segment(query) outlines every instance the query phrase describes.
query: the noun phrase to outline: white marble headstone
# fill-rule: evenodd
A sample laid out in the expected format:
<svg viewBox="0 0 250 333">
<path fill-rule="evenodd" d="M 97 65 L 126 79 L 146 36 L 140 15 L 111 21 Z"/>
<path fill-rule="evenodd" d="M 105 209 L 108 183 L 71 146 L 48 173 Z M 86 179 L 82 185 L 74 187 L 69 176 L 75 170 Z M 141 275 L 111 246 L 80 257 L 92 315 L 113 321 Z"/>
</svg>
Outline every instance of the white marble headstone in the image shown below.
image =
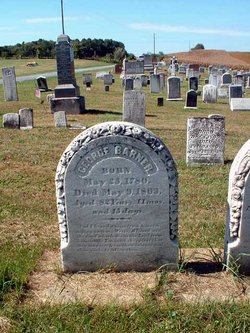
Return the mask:
<svg viewBox="0 0 250 333">
<path fill-rule="evenodd" d="M 226 228 L 225 245 L 225 262 L 227 269 L 238 267 L 240 272 L 247 275 L 250 275 L 250 179 L 249 175 L 250 169 L 250 140 L 248 140 L 241 148 L 237 154 L 231 166 L 229 177 L 228 195 L 227 216 Z"/>
<path fill-rule="evenodd" d="M 144 128 L 133 123 L 121 122 L 109 122 L 96 125 L 84 131 L 73 140 L 61 156 L 56 173 L 56 191 L 59 223 L 61 239 L 61 250 L 62 262 L 64 271 L 74 272 L 81 271 L 95 271 L 105 267 L 113 267 L 119 271 L 146 271 L 157 268 L 163 265 L 170 269 L 176 269 L 178 261 L 178 183 L 175 163 L 169 151 L 162 141 L 151 132 Z"/>
</svg>

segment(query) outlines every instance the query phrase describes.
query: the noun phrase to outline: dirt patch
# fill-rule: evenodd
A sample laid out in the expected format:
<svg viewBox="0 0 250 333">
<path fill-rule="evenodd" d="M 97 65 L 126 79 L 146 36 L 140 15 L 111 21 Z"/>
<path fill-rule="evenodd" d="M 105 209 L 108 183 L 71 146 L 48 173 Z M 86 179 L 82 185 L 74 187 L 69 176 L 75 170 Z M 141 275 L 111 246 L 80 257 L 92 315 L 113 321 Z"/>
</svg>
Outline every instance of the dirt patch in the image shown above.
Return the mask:
<svg viewBox="0 0 250 333">
<path fill-rule="evenodd" d="M 183 62 L 184 63 L 194 63 L 206 66 L 210 65 L 214 65 L 218 66 L 221 65 L 225 65 L 231 68 L 240 69 L 244 69 L 248 70 L 250 67 L 250 58 L 249 54 L 245 53 L 237 52 L 229 52 L 222 50 L 193 50 L 189 52 L 181 52 L 170 54 L 165 58 L 165 61 L 170 61 L 170 59 L 173 55 L 177 57 L 179 63 Z"/>
<path fill-rule="evenodd" d="M 4 317 L 1 317 L 0 315 L 0 332 L 2 333 L 6 333 L 10 332 L 11 326 L 10 320 L 8 318 Z"/>
<path fill-rule="evenodd" d="M 170 272 L 164 273 L 157 271 L 145 273 L 129 272 L 125 273 L 107 272 L 103 272 L 75 274 L 62 274 L 60 268 L 60 263 L 59 252 L 46 252 L 40 262 L 38 269 L 32 275 L 29 282 L 29 291 L 25 303 L 38 305 L 43 303 L 58 304 L 77 302 L 83 302 L 87 304 L 93 305 L 97 304 L 102 305 L 112 303 L 120 304 L 126 306 L 137 303 L 142 303 L 145 299 L 146 291 L 163 301 L 169 298 L 188 302 L 206 301 L 208 300 L 219 301 L 232 300 L 237 301 L 246 300 L 250 301 L 250 279 L 237 279 L 231 275 L 221 270 L 221 266 L 214 259 L 214 254 L 208 249 L 187 249 L 182 252 L 182 256 L 186 258 L 186 263 L 183 272 Z"/>
</svg>

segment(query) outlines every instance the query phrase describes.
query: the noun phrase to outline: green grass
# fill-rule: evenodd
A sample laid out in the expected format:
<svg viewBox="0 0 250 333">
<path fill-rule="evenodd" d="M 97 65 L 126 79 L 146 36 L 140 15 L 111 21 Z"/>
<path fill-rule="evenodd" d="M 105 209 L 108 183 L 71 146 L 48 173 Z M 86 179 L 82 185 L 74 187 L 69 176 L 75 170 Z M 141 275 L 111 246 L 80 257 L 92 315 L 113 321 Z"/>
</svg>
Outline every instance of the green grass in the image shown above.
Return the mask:
<svg viewBox="0 0 250 333">
<path fill-rule="evenodd" d="M 0 128 L 0 296 L 0 315 L 9 319 L 12 326 L 10 332 L 120 332 L 172 332 L 249 332 L 249 304 L 229 302 L 221 303 L 187 304 L 169 299 L 168 304 L 160 304 L 148 296 L 142 305 L 126 307 L 118 306 L 101 306 L 89 307 L 83 304 L 72 304 L 52 307 L 48 305 L 32 308 L 23 302 L 26 296 L 27 281 L 38 263 L 43 252 L 48 249 L 53 250 L 59 248 L 59 235 L 56 210 L 54 178 L 58 161 L 65 148 L 81 130 L 70 130 L 56 129 L 44 93 L 41 99 L 35 98 L 35 81 L 18 83 L 19 102 L 4 102 L 3 87 L 0 85 L 0 123 L 5 112 L 17 112 L 21 108 L 28 107 L 34 109 L 34 120 L 35 128 L 29 131 L 8 130 Z M 145 88 L 147 105 L 146 127 L 152 131 L 162 139 L 170 150 L 176 163 L 179 176 L 179 230 L 181 247 L 223 247 L 225 229 L 228 176 L 232 160 L 239 149 L 249 137 L 249 112 L 231 112 L 227 103 L 220 99 L 217 104 L 203 104 L 199 97 L 198 110 L 183 110 L 185 100 L 178 102 L 164 101 L 164 107 L 157 107 L 156 98 L 161 95 L 166 97 L 166 92 L 159 94 L 149 94 L 149 87 Z M 213 113 L 220 113 L 226 117 L 226 126 L 225 165 L 199 168 L 187 167 L 185 160 L 186 144 L 186 130 L 187 118 L 191 116 L 206 116 Z M 104 91 L 103 82 L 94 78 L 91 91 L 86 91 L 82 85 L 82 74 L 77 74 L 77 81 L 86 100 L 86 115 L 68 115 L 69 124 L 80 123 L 88 127 L 100 122 L 122 119 L 122 89 L 119 77 L 115 77 L 116 81 L 108 93 Z M 0 62 L 2 66 L 15 66 L 18 75 L 28 74 L 32 70 L 54 70 L 55 63 L 50 60 L 38 60 L 39 66 L 35 68 L 28 68 L 24 65 L 28 61 L 24 60 L 18 64 L 11 61 Z M 48 78 L 48 84 L 52 89 L 57 85 L 56 78 Z M 182 94 L 184 99 L 187 84 L 186 80 L 182 84 Z M 86 66 L 94 66 L 87 61 Z"/>
</svg>

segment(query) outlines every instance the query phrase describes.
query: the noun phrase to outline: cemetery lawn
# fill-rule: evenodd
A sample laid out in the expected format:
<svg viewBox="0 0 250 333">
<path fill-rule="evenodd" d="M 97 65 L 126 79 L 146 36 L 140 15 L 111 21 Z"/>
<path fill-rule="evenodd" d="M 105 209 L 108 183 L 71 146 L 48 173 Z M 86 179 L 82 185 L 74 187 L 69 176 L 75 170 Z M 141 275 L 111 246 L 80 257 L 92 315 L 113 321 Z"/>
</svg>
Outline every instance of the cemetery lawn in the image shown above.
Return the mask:
<svg viewBox="0 0 250 333">
<path fill-rule="evenodd" d="M 222 272 L 222 266 L 227 198 L 228 175 L 232 161 L 239 149 L 249 138 L 249 112 L 231 112 L 226 100 L 221 99 L 215 104 L 204 104 L 198 96 L 198 110 L 184 110 L 187 81 L 182 82 L 182 102 L 166 101 L 166 94 L 149 94 L 149 87 L 144 88 L 146 95 L 146 127 L 162 139 L 169 149 L 176 163 L 179 179 L 179 215 L 180 269 L 177 273 L 161 271 L 146 273 L 117 273 L 110 271 L 77 275 L 63 274 L 60 266 L 59 249 L 60 245 L 57 220 L 54 179 L 59 158 L 67 146 L 81 130 L 56 129 L 46 98 L 46 93 L 42 93 L 41 99 L 35 98 L 35 81 L 18 82 L 19 102 L 4 102 L 3 87 L 0 85 L 0 124 L 3 115 L 26 107 L 34 109 L 34 129 L 25 131 L 1 129 L 0 176 L 0 332 L 91 332 L 95 333 L 115 332 L 161 333 L 197 332 L 246 333 L 250 331 L 249 279 L 239 276 L 236 268 L 232 275 Z M 187 118 L 191 116 L 206 116 L 210 114 L 221 114 L 225 116 L 226 129 L 225 148 L 225 164 L 221 166 L 187 167 L 185 163 Z M 69 125 L 81 124 L 88 127 L 97 123 L 122 119 L 122 87 L 118 74 L 108 93 L 104 91 L 103 81 L 94 78 L 91 90 L 87 92 L 82 84 L 81 74 L 77 74 L 77 80 L 86 101 L 87 112 L 82 115 L 67 115 Z M 17 71 L 18 75 L 28 74 L 33 68 L 27 68 L 23 63 L 23 69 Z M 164 96 L 164 107 L 157 107 L 157 96 Z M 48 78 L 48 86 L 53 89 L 57 83 L 55 78 Z M 45 71 L 54 70 L 52 62 Z M 246 97 L 250 97 L 250 92 L 246 91 Z M 205 73 L 202 79 L 204 84 Z"/>
</svg>

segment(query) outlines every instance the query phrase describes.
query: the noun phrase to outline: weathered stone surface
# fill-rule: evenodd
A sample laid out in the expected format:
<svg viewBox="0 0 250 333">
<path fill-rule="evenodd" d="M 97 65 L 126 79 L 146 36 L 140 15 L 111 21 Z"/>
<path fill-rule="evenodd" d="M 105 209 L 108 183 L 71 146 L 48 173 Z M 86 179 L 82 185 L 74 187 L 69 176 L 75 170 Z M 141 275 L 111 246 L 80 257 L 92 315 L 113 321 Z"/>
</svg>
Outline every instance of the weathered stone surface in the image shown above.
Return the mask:
<svg viewBox="0 0 250 333">
<path fill-rule="evenodd" d="M 42 92 L 46 92 L 49 91 L 48 84 L 47 86 L 47 81 L 46 77 L 42 76 L 38 76 L 36 80 L 37 80 L 37 85 L 38 89 Z"/>
<path fill-rule="evenodd" d="M 119 122 L 110 122 L 97 125 L 83 132 L 72 141 L 63 154 L 58 165 L 56 175 L 56 191 L 59 223 L 61 239 L 61 250 L 63 269 L 70 272 L 99 270 L 104 267 L 113 267 L 119 271 L 148 271 L 164 265 L 168 268 L 176 268 L 178 260 L 178 184 L 176 168 L 172 156 L 163 142 L 147 129 L 131 123 Z"/>
<path fill-rule="evenodd" d="M 172 76 L 167 79 L 167 88 L 168 100 L 182 100 L 181 95 L 181 81 L 179 77 L 173 76 L 172 78 Z"/>
<path fill-rule="evenodd" d="M 79 95 L 77 91 L 76 92 L 76 87 L 72 84 L 63 84 L 56 86 L 56 87 L 54 91 L 55 95 L 55 98 L 62 98 L 71 97 L 75 97 Z"/>
<path fill-rule="evenodd" d="M 227 216 L 225 242 L 225 263 L 228 270 L 235 269 L 235 266 L 239 267 L 239 272 L 250 276 L 250 179 L 249 175 L 250 167 L 250 140 L 248 140 L 239 151 L 234 160 L 231 167 L 229 177 L 228 195 Z"/>
<path fill-rule="evenodd" d="M 2 69 L 2 75 L 3 81 L 4 93 L 5 101 L 18 101 L 18 95 L 17 88 L 15 71 L 15 67 L 5 67 L 3 68 Z"/>
<path fill-rule="evenodd" d="M 124 81 L 124 89 L 127 90 L 133 90 L 133 88 L 134 80 L 131 78 L 126 78 Z"/>
<path fill-rule="evenodd" d="M 21 129 L 32 129 L 33 127 L 33 109 L 28 108 L 24 108 L 19 110 L 20 128 Z"/>
<path fill-rule="evenodd" d="M 231 98 L 230 103 L 230 107 L 231 111 L 250 111 L 250 98 Z"/>
<path fill-rule="evenodd" d="M 124 61 L 123 62 L 123 71 L 127 74 L 143 74 L 144 72 L 144 61 L 132 61 L 130 62 L 126 60 Z"/>
<path fill-rule="evenodd" d="M 134 90 L 141 90 L 142 88 L 142 82 L 141 77 L 135 77 L 134 79 L 133 86 Z"/>
<path fill-rule="evenodd" d="M 153 93 L 159 93 L 160 91 L 160 75 L 158 74 L 154 74 L 150 75 L 150 92 Z"/>
<path fill-rule="evenodd" d="M 224 164 L 224 149 L 225 127 L 225 121 L 224 116 L 212 115 L 209 117 L 193 117 L 188 119 L 187 126 L 187 142 L 186 159 L 186 163 L 191 166 L 196 166 L 210 164 Z"/>
<path fill-rule="evenodd" d="M 15 113 L 8 113 L 3 115 L 3 127 L 6 128 L 20 128 L 20 121 L 19 114 Z"/>
<path fill-rule="evenodd" d="M 145 122 L 146 102 L 145 100 L 146 98 L 145 92 L 141 91 L 129 90 L 128 91 L 124 91 L 123 98 L 123 121 L 131 122 L 139 125 L 144 126 Z"/>
<path fill-rule="evenodd" d="M 64 128 L 68 127 L 67 126 L 67 122 L 66 113 L 65 111 L 58 111 L 54 113 L 54 115 L 55 127 Z"/>
<path fill-rule="evenodd" d="M 82 74 L 83 76 L 83 84 L 86 85 L 88 83 L 92 84 L 93 82 L 92 77 L 92 73 L 86 73 Z"/>
<path fill-rule="evenodd" d="M 103 76 L 104 84 L 105 85 L 112 85 L 113 81 L 113 75 L 111 74 L 106 74 Z"/>
<path fill-rule="evenodd" d="M 202 99 L 204 103 L 216 103 L 217 101 L 217 87 L 213 85 L 209 84 L 203 86 L 203 90 Z"/>
</svg>

